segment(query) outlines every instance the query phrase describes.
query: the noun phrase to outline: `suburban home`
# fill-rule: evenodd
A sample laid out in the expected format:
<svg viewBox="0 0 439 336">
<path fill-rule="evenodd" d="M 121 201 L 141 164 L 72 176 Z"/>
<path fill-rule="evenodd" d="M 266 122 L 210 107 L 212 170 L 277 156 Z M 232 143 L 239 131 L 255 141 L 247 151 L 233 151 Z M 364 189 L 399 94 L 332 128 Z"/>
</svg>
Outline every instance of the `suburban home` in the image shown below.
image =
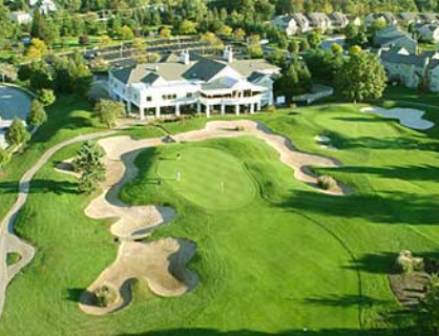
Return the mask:
<svg viewBox="0 0 439 336">
<path fill-rule="evenodd" d="M 346 27 L 349 23 L 349 19 L 348 18 L 344 13 L 338 12 L 334 12 L 329 15 L 329 19 L 331 20 L 332 27 L 333 27 L 337 29 L 342 29 Z"/>
<path fill-rule="evenodd" d="M 20 25 L 29 24 L 32 22 L 32 15 L 29 13 L 22 11 L 16 11 L 11 13 L 10 14 L 10 19 Z"/>
<path fill-rule="evenodd" d="M 310 23 L 312 28 L 317 29 L 318 29 L 322 32 L 326 32 L 332 28 L 332 23 L 329 17 L 324 13 L 316 12 L 314 13 L 309 13 L 308 16 Z"/>
<path fill-rule="evenodd" d="M 53 0 L 29 0 L 29 5 L 33 8 L 35 9 L 38 8 L 41 14 L 47 15 L 51 13 L 51 12 L 55 12 L 57 9 L 57 7 Z"/>
<path fill-rule="evenodd" d="M 419 23 L 420 21 L 418 14 L 413 12 L 406 12 L 398 14 L 399 22 L 402 24 L 407 25 Z"/>
<path fill-rule="evenodd" d="M 431 91 L 434 92 L 439 92 L 439 55 L 436 53 L 426 53 L 419 55 L 413 54 L 402 48 L 398 50 L 385 51 L 381 50 L 379 52 L 379 56 L 387 72 L 389 80 L 396 81 L 409 88 L 417 88 L 423 85 Z"/>
<path fill-rule="evenodd" d="M 392 13 L 388 12 L 384 13 L 372 13 L 366 16 L 365 21 L 365 25 L 368 27 L 372 26 L 377 20 L 381 20 L 387 24 L 388 25 L 396 25 L 398 22 L 396 18 Z"/>
<path fill-rule="evenodd" d="M 304 14 L 300 13 L 295 13 L 290 16 L 296 21 L 296 23 L 299 29 L 299 33 L 303 33 L 307 32 L 311 30 L 311 25 L 309 20 Z"/>
<path fill-rule="evenodd" d="M 438 17 L 436 14 L 432 13 L 420 13 L 419 16 L 420 22 L 426 24 L 434 23 L 438 23 L 439 21 Z"/>
<path fill-rule="evenodd" d="M 129 114 L 138 115 L 142 120 L 146 117 L 156 118 L 179 115 L 196 112 L 203 113 L 208 117 L 212 114 L 219 113 L 223 115 L 230 113 L 238 115 L 242 112 L 253 113 L 273 104 L 273 76 L 279 73 L 280 69 L 276 66 L 270 64 L 263 59 L 245 60 L 234 59 L 232 47 L 226 47 L 222 58 L 208 58 L 185 51 L 180 54 L 179 60 L 149 64 L 142 64 L 126 68 L 114 69 L 109 70 L 109 93 L 112 98 L 125 103 Z"/>
<path fill-rule="evenodd" d="M 288 15 L 280 15 L 282 16 L 277 16 L 272 22 L 275 27 L 286 34 L 288 36 L 292 36 L 298 33 L 299 29 L 299 27 L 296 21 L 292 16 Z"/>
<path fill-rule="evenodd" d="M 387 24 L 390 25 L 397 25 L 398 23 L 397 17 L 391 12 L 383 12 L 382 15 L 386 21 Z"/>
<path fill-rule="evenodd" d="M 435 43 L 439 43 L 439 23 L 430 23 L 428 24 L 423 24 L 416 27 L 416 30 L 418 34 L 420 40 L 421 40 L 425 42 Z"/>
<path fill-rule="evenodd" d="M 382 49 L 403 48 L 407 50 L 411 53 L 416 53 L 418 45 L 417 41 L 412 38 L 408 33 L 401 31 L 396 25 L 392 25 L 376 32 L 374 39 L 374 44 L 378 47 Z"/>
</svg>

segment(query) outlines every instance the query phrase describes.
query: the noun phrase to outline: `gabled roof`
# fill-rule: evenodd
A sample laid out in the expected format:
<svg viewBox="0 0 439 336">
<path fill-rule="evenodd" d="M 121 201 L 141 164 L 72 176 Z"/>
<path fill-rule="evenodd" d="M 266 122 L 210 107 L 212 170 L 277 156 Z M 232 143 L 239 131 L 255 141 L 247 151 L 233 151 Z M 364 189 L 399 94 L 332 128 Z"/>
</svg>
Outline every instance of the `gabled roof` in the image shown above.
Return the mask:
<svg viewBox="0 0 439 336">
<path fill-rule="evenodd" d="M 187 64 L 180 62 L 176 62 L 174 57 L 170 56 L 166 58 L 172 62 L 166 62 L 147 64 L 142 64 L 120 68 L 116 68 L 111 70 L 112 75 L 124 84 L 130 84 L 139 83 L 152 84 L 159 79 L 167 81 L 189 81 L 196 80 L 206 82 L 210 81 L 224 69 L 228 68 L 232 73 L 235 72 L 237 78 L 246 78 L 255 72 L 270 74 L 275 73 L 280 69 L 276 66 L 272 65 L 263 59 L 245 60 L 234 60 L 229 63 L 224 60 L 208 58 L 198 55 L 191 55 L 191 60 L 195 58 L 195 61 Z"/>
<path fill-rule="evenodd" d="M 427 60 L 428 62 L 428 57 L 415 55 L 413 54 L 407 55 L 394 52 L 383 52 L 381 55 L 381 59 L 383 62 L 399 64 L 413 65 L 417 67 L 424 67 L 426 63 Z"/>
<path fill-rule="evenodd" d="M 213 60 L 204 58 L 197 62 L 184 73 L 183 73 L 182 77 L 188 80 L 196 80 L 196 79 L 204 81 L 208 81 L 211 79 L 227 66 L 226 64 Z"/>
</svg>

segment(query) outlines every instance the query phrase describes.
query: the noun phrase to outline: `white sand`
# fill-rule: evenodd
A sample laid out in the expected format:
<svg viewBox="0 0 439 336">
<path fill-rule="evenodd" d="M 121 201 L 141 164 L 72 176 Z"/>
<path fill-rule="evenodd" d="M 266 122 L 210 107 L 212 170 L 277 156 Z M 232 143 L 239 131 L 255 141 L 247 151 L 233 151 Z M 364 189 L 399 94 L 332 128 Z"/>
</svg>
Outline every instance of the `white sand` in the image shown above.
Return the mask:
<svg viewBox="0 0 439 336">
<path fill-rule="evenodd" d="M 379 115 L 385 118 L 392 119 L 397 119 L 403 125 L 412 129 L 419 130 L 426 130 L 432 128 L 435 124 L 432 122 L 423 118 L 426 112 L 421 110 L 416 109 L 406 108 L 398 108 L 386 109 L 379 107 L 367 107 L 360 110 L 363 112 L 370 113 L 374 113 Z"/>
</svg>

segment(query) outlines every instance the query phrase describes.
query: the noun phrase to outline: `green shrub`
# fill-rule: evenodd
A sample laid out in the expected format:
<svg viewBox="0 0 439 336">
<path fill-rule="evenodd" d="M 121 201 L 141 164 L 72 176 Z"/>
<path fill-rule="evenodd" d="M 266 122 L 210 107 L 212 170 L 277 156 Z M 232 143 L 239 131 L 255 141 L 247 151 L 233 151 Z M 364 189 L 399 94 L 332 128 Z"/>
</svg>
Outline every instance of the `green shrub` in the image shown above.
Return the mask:
<svg viewBox="0 0 439 336">
<path fill-rule="evenodd" d="M 107 307 L 115 302 L 117 298 L 117 294 L 115 290 L 105 285 L 95 290 L 94 295 L 96 299 L 96 305 L 100 307 Z"/>
<path fill-rule="evenodd" d="M 326 175 L 325 175 L 318 177 L 318 181 L 317 183 L 320 188 L 324 190 L 330 190 L 336 187 L 337 184 L 334 178 L 331 177 Z"/>
</svg>

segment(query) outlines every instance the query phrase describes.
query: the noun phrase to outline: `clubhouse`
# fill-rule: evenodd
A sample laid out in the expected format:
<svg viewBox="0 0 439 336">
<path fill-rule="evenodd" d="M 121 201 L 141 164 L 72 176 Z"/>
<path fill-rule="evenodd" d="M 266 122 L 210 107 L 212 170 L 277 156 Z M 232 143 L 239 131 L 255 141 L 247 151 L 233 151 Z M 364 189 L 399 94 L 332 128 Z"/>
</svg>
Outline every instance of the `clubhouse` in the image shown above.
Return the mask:
<svg viewBox="0 0 439 336">
<path fill-rule="evenodd" d="M 226 47 L 222 57 L 214 58 L 205 57 L 185 51 L 178 56 L 171 55 L 161 63 L 144 64 L 123 68 L 109 70 L 109 92 L 112 99 L 124 102 L 129 114 L 138 116 L 142 120 L 146 118 L 157 118 L 195 113 L 203 113 L 208 117 L 212 114 L 219 114 L 224 115 L 230 113 L 238 115 L 242 113 L 253 113 L 260 110 L 265 106 L 273 105 L 273 76 L 279 73 L 280 69 L 262 59 L 242 60 L 234 59 L 232 47 Z"/>
</svg>

